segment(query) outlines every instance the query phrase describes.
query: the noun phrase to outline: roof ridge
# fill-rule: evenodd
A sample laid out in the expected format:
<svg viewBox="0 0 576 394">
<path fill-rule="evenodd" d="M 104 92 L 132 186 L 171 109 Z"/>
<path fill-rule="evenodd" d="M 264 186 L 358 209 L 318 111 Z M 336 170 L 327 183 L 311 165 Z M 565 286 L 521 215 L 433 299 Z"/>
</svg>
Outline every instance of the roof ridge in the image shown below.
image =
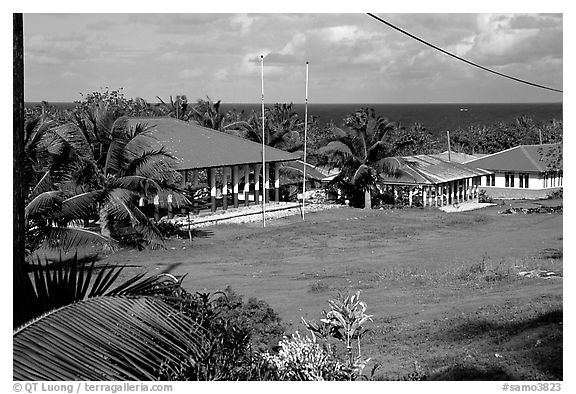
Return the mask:
<svg viewBox="0 0 576 394">
<path fill-rule="evenodd" d="M 525 149 L 525 146 L 521 146 L 521 150 L 528 159 L 535 167 L 541 171 L 545 171 L 544 170 L 540 164 L 539 162 L 536 162 L 529 152 Z M 539 146 L 541 146 L 540 144 Z"/>
<path fill-rule="evenodd" d="M 464 162 L 464 164 L 469 164 L 475 162 L 473 161 L 481 160 L 507 152 L 512 150 L 517 149 L 523 146 L 524 145 L 520 145 L 513 147 L 497 152 L 490 154 L 486 154 L 488 155 L 479 158 Z"/>
</svg>

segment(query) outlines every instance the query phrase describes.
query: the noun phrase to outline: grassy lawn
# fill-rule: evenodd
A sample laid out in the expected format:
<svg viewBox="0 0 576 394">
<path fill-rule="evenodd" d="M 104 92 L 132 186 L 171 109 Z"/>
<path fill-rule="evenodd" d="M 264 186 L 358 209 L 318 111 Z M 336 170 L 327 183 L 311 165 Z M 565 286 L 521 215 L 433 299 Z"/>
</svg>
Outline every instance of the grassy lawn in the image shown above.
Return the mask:
<svg viewBox="0 0 576 394">
<path fill-rule="evenodd" d="M 304 223 L 298 216 L 269 221 L 264 230 L 259 223 L 240 225 L 218 225 L 204 229 L 191 245 L 188 240 L 169 240 L 167 250 L 141 252 L 124 250 L 110 256 L 111 261 L 142 267 L 153 273 L 169 272 L 175 275 L 187 275 L 183 286 L 192 291 L 216 291 L 229 285 L 240 294 L 265 300 L 280 314 L 289 331 L 305 331 L 299 318 L 318 319 L 322 310 L 328 307 L 327 300 L 342 292 L 361 290 L 361 298 L 368 303 L 367 313 L 375 315 L 364 340 L 363 354 L 373 358 L 366 370 L 378 364 L 373 377 L 380 379 L 398 379 L 414 372 L 414 364 L 431 379 L 530 380 L 559 380 L 563 379 L 562 350 L 563 311 L 562 302 L 562 214 L 501 215 L 502 205 L 475 211 L 446 214 L 433 209 L 361 210 L 344 207 L 308 214 Z M 550 278 L 522 278 L 517 272 L 541 269 L 555 272 L 559 276 Z M 560 205 L 561 201 L 551 201 L 547 204 Z"/>
</svg>

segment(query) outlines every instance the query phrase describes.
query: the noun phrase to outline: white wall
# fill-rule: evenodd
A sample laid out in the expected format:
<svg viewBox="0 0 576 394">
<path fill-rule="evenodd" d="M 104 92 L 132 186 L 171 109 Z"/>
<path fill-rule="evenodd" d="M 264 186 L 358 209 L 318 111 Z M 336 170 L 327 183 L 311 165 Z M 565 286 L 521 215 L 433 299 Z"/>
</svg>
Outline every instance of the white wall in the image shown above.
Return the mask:
<svg viewBox="0 0 576 394">
<path fill-rule="evenodd" d="M 547 189 L 556 188 L 563 186 L 563 179 L 557 175 L 554 183 L 551 177 L 548 178 L 547 186 L 545 188 L 544 176 L 540 173 L 529 173 L 529 185 L 528 189 L 535 190 Z M 495 172 L 495 183 L 494 187 L 505 188 L 505 172 Z M 515 172 L 514 175 L 514 188 L 519 189 L 520 184 L 519 173 Z M 481 186 L 492 187 L 487 185 L 486 180 L 486 176 L 482 176 L 481 182 Z"/>
</svg>

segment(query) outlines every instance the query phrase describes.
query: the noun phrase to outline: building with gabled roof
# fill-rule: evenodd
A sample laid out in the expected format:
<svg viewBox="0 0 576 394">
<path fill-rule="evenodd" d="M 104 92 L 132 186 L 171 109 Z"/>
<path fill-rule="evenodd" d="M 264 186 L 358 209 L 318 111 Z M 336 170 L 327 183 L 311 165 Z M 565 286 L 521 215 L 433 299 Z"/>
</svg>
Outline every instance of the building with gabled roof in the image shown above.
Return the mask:
<svg viewBox="0 0 576 394">
<path fill-rule="evenodd" d="M 562 149 L 562 143 L 554 144 L 528 145 L 521 145 L 466 162 L 466 165 L 491 171 L 492 175 L 483 177 L 481 187 L 487 195 L 496 198 L 507 198 L 530 199 L 545 198 L 552 192 L 563 187 L 563 176 L 561 171 L 552 171 L 548 168 L 542 155 L 549 149 Z"/>
<path fill-rule="evenodd" d="M 401 167 L 395 176 L 380 174 L 383 185 L 394 187 L 403 190 L 408 189 L 408 201 L 411 206 L 414 195 L 422 198 L 422 206 L 443 206 L 470 200 L 478 200 L 478 189 L 482 177 L 493 174 L 489 171 L 480 169 L 456 162 L 445 160 L 434 155 L 421 155 L 398 157 Z"/>
<path fill-rule="evenodd" d="M 279 163 L 298 159 L 300 155 L 265 146 L 265 163 L 263 167 L 262 152 L 262 144 L 229 134 L 204 127 L 197 124 L 168 117 L 136 117 L 127 119 L 127 127 L 143 124 L 155 140 L 158 147 L 163 147 L 177 159 L 176 169 L 182 174 L 183 186 L 193 189 L 205 182 L 210 192 L 210 210 L 215 211 L 219 200 L 224 211 L 228 208 L 228 199 L 231 198 L 234 207 L 238 207 L 240 199 L 244 199 L 244 205 L 248 206 L 251 201 L 258 202 L 261 197 L 265 202 L 269 201 L 270 180 L 274 181 L 275 201 L 279 201 Z M 168 205 L 168 215 L 171 215 L 170 201 L 165 201 Z M 157 198 L 153 203 L 157 206 L 162 204 Z"/>
</svg>

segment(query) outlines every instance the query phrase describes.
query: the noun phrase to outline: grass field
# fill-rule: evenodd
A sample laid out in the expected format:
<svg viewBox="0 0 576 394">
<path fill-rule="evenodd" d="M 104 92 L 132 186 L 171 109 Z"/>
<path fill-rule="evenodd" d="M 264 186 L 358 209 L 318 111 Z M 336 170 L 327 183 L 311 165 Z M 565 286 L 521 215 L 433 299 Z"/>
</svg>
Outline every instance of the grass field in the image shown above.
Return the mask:
<svg viewBox="0 0 576 394">
<path fill-rule="evenodd" d="M 364 340 L 364 355 L 373 358 L 367 369 L 379 364 L 373 376 L 378 379 L 398 379 L 414 372 L 414 362 L 429 379 L 468 380 L 563 380 L 562 352 L 563 313 L 562 272 L 562 214 L 501 215 L 502 205 L 475 211 L 446 214 L 433 209 L 361 210 L 345 207 L 307 214 L 305 223 L 297 216 L 270 221 L 264 230 L 259 223 L 240 225 L 219 225 L 203 229 L 191 245 L 188 240 L 169 240 L 167 250 L 137 252 L 125 249 L 111 256 L 111 261 L 142 267 L 153 273 L 169 272 L 175 275 L 187 275 L 183 286 L 192 291 L 215 291 L 229 286 L 240 294 L 265 300 L 280 314 L 289 331 L 305 331 L 299 318 L 318 319 L 322 310 L 328 307 L 327 301 L 341 292 L 361 290 L 361 296 L 368 304 L 367 313 L 374 315 Z M 517 273 L 534 269 L 553 271 L 558 275 L 550 278 L 523 278 Z M 563 202 L 548 200 L 546 204 L 559 205 Z"/>
</svg>

